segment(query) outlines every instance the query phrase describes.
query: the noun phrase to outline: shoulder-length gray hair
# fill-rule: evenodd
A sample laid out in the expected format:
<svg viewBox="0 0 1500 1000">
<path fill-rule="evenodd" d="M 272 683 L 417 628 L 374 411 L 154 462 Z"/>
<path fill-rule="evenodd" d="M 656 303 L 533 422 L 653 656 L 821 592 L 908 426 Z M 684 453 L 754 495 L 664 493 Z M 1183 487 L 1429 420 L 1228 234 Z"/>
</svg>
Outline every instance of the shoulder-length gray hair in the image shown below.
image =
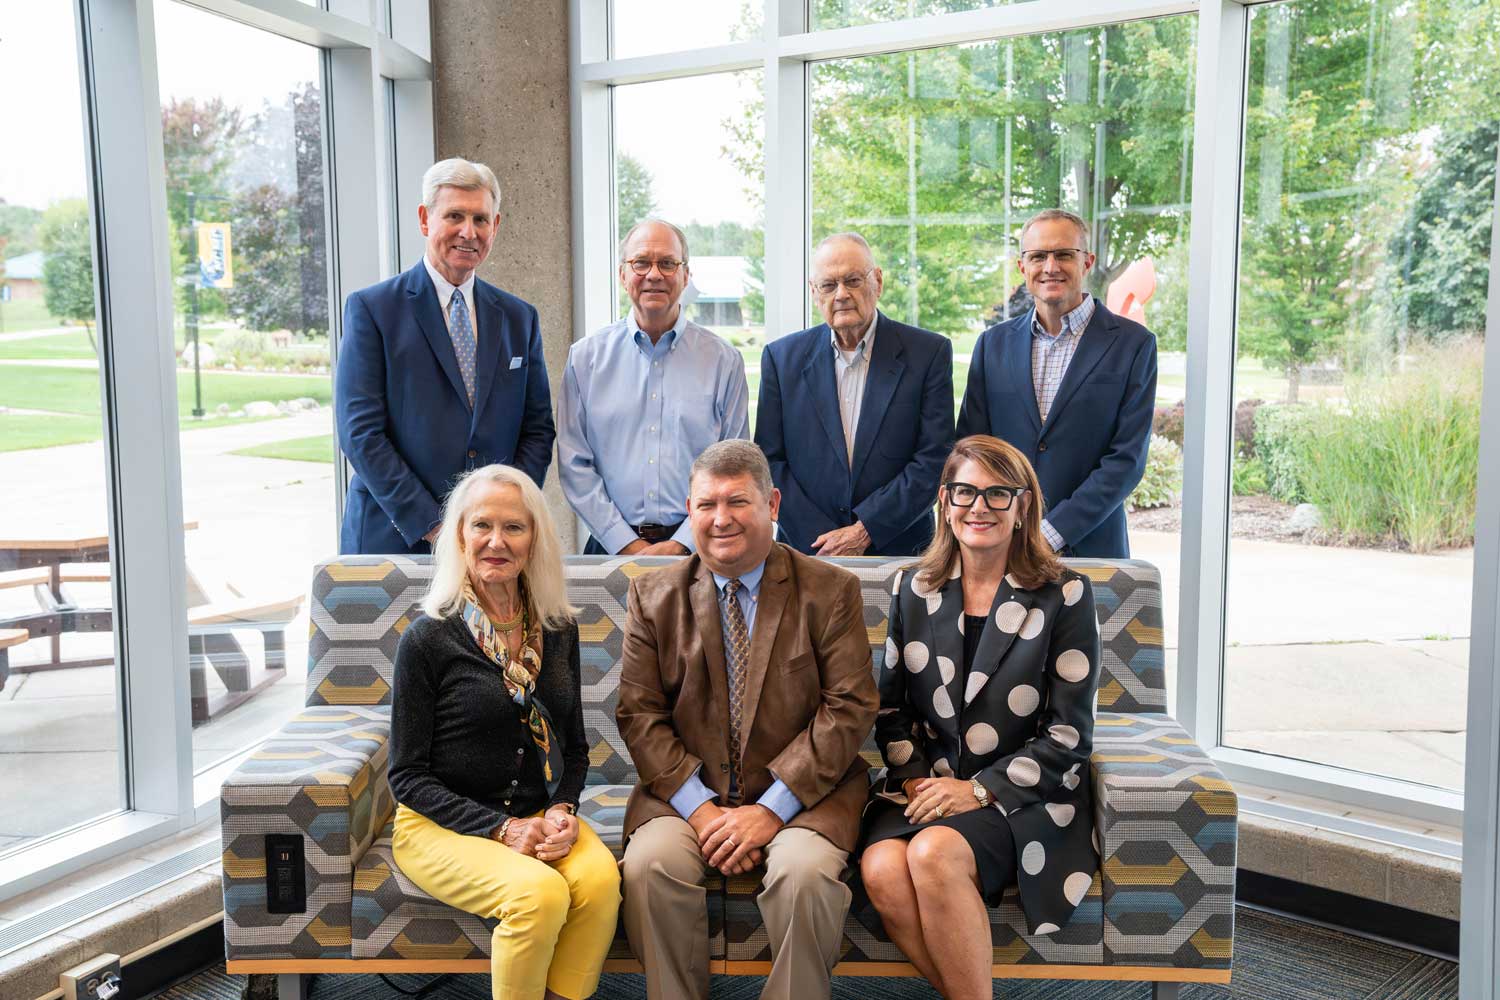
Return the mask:
<svg viewBox="0 0 1500 1000">
<path fill-rule="evenodd" d="M 560 541 L 542 493 L 529 476 L 513 467 L 492 464 L 472 471 L 459 481 L 446 500 L 442 524 L 434 546 L 434 572 L 428 591 L 422 602 L 423 611 L 433 618 L 445 618 L 459 611 L 467 575 L 467 566 L 462 543 L 462 530 L 468 512 L 479 489 L 490 484 L 511 485 L 518 488 L 522 501 L 532 520 L 533 533 L 530 555 L 521 575 L 530 604 L 528 610 L 532 620 L 552 629 L 571 621 L 577 609 L 568 604 Z"/>
</svg>

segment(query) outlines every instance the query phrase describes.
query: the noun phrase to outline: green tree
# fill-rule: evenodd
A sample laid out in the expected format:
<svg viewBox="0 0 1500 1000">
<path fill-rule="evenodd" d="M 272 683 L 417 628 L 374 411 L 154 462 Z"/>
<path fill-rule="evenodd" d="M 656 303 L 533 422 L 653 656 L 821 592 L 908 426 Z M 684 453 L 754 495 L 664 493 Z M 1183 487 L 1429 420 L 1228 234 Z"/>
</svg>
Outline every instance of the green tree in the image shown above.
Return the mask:
<svg viewBox="0 0 1500 1000">
<path fill-rule="evenodd" d="M 1391 343 L 1405 342 L 1408 307 L 1401 284 L 1409 255 L 1391 252 L 1443 207 L 1418 192 L 1425 175 L 1443 175 L 1424 183 L 1473 186 L 1476 164 L 1431 143 L 1435 128 L 1470 132 L 1475 121 L 1494 121 L 1500 89 L 1499 4 L 1466 0 L 1312 0 L 1257 8 L 1252 15 L 1238 334 L 1241 350 L 1286 373 L 1289 400 L 1297 399 L 1303 369 L 1331 357 L 1341 357 L 1347 367 L 1370 356 L 1387 360 Z M 1480 208 L 1469 202 L 1429 232 L 1473 232 Z M 1418 215 L 1391 210 L 1410 203 Z"/>
<path fill-rule="evenodd" d="M 43 255 L 43 289 L 46 308 L 54 316 L 82 322 L 92 348 L 97 352 L 91 325 L 96 317 L 89 213 L 87 203 L 80 198 L 56 202 L 44 212 L 38 229 L 38 238 Z"/>
<path fill-rule="evenodd" d="M 20 256 L 38 249 L 37 230 L 42 214 L 39 210 L 19 205 L 10 205 L 0 198 L 0 240 L 5 246 L 0 258 Z"/>
<path fill-rule="evenodd" d="M 272 163 L 282 167 L 289 156 L 295 160 L 296 189 L 289 191 L 271 182 L 237 194 L 232 203 L 235 284 L 228 294 L 229 311 L 253 329 L 318 334 L 329 331 L 322 147 L 322 117 L 319 91 L 309 83 L 288 95 L 281 109 L 268 108 L 245 124 L 245 134 L 267 151 Z M 279 134 L 288 120 L 291 124 L 291 147 L 286 149 Z"/>
<path fill-rule="evenodd" d="M 623 240 L 626 233 L 635 223 L 654 214 L 656 206 L 652 190 L 653 178 L 645 166 L 633 156 L 624 152 L 617 154 L 616 165 L 617 218 L 618 229 L 617 240 Z"/>
<path fill-rule="evenodd" d="M 245 121 L 241 111 L 216 97 L 207 99 L 169 99 L 161 111 L 169 220 L 176 245 L 176 254 L 188 270 L 180 274 L 184 281 L 196 280 L 197 236 L 190 217 L 190 200 L 193 214 L 200 220 L 219 220 L 229 215 L 225 202 L 214 200 L 230 198 L 229 173 L 244 139 Z M 209 289 L 198 291 L 200 313 L 222 316 L 226 307 L 222 292 Z M 179 308 L 186 308 L 186 283 L 179 283 Z"/>
<path fill-rule="evenodd" d="M 1410 330 L 1426 339 L 1438 340 L 1454 335 L 1482 335 L 1485 329 L 1492 215 L 1495 193 L 1497 126 L 1492 122 L 1463 131 L 1445 133 L 1432 147 L 1437 163 L 1422 180 L 1401 227 L 1391 239 L 1387 252 L 1397 264 L 1396 300 L 1404 305 Z"/>
<path fill-rule="evenodd" d="M 1014 239 L 1027 216 L 1045 207 L 1066 206 L 1089 220 L 1092 247 L 1099 256 L 1090 289 L 1099 294 L 1133 260 L 1162 253 L 1186 235 L 1186 204 L 1191 164 L 1193 54 L 1197 19 L 1178 16 L 1066 33 L 821 63 L 815 68 L 812 102 L 813 241 L 840 230 L 858 230 L 870 240 L 886 279 L 882 307 L 894 316 L 949 334 L 977 330 L 1001 314 L 1021 280 L 1014 266 Z M 737 163 L 748 178 L 760 175 L 760 107 L 755 107 L 738 124 Z M 859 10 L 872 21 L 907 16 L 906 4 L 869 0 Z M 923 14 L 965 8 L 967 0 L 922 0 Z M 836 4 L 821 0 L 816 18 L 843 20 Z"/>
</svg>

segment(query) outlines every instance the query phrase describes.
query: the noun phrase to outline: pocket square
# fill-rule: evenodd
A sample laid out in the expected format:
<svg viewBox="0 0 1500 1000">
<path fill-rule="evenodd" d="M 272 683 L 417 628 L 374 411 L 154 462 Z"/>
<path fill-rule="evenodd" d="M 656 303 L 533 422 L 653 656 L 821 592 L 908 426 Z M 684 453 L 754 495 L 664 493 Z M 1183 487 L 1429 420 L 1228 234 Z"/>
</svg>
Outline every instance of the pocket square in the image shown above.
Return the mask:
<svg viewBox="0 0 1500 1000">
<path fill-rule="evenodd" d="M 523 359 L 519 355 L 511 358 L 509 365 L 509 370 L 514 370 L 520 368 L 522 365 Z"/>
</svg>

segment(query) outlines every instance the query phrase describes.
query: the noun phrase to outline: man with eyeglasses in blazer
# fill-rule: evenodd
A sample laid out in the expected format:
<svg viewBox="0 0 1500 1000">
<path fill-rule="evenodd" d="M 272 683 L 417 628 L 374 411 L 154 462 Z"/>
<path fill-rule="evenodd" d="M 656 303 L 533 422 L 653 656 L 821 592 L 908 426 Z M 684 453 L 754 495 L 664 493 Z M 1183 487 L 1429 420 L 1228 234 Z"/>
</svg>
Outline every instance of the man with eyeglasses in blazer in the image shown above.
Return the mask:
<svg viewBox="0 0 1500 1000">
<path fill-rule="evenodd" d="M 680 555 L 691 553 L 694 544 L 686 515 L 690 467 L 699 454 L 717 441 L 749 437 L 747 380 L 742 356 L 724 338 L 689 320 L 681 298 L 690 280 L 687 239 L 680 227 L 650 217 L 633 225 L 621 243 L 618 277 L 632 305 L 625 317 L 571 346 L 564 376 L 558 415 L 560 479 L 566 499 L 590 531 L 585 554 Z"/>
<path fill-rule="evenodd" d="M 877 309 L 884 279 L 865 239 L 856 233 L 842 233 L 825 238 L 814 251 L 809 285 L 825 323 L 772 341 L 763 351 L 755 439 L 767 456 L 781 499 L 779 525 L 782 540 L 805 553 L 827 556 L 910 556 L 922 552 L 934 535 L 933 509 L 941 470 L 953 443 L 952 345 L 946 337 L 892 320 Z"/>
<path fill-rule="evenodd" d="M 1047 209 L 1032 217 L 1022 229 L 1019 268 L 1034 301 L 1034 309 L 985 331 L 974 347 L 956 435 L 989 434 L 1011 443 L 1025 455 L 1037 473 L 1045 503 L 1042 533 L 1055 551 L 1072 556 L 1127 558 L 1129 554 L 1125 502 L 1145 472 L 1156 392 L 1157 352 L 1155 336 L 1146 327 L 1113 313 L 1083 289 L 1096 257 L 1089 250 L 1089 229 L 1081 217 L 1061 209 Z"/>
</svg>

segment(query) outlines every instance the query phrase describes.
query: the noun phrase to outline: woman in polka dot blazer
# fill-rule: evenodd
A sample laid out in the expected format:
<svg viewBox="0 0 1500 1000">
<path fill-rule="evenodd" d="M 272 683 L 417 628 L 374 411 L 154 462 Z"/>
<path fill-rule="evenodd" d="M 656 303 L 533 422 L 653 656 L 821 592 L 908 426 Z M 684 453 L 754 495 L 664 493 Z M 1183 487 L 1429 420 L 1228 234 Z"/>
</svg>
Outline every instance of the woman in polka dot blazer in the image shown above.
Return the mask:
<svg viewBox="0 0 1500 1000">
<path fill-rule="evenodd" d="M 1049 934 L 1064 926 L 1089 890 L 1098 867 L 1088 772 L 1100 654 L 1093 594 L 1088 580 L 1063 566 L 1041 534 L 1042 499 L 1034 471 L 1020 451 L 998 439 L 980 434 L 959 440 L 942 471 L 937 535 L 917 565 L 899 575 L 893 593 L 875 736 L 889 770 L 866 810 L 861 876 L 891 938 L 947 1000 L 992 997 L 992 944 L 988 913 L 1008 886 L 1017 883 L 1029 933 Z"/>
</svg>

